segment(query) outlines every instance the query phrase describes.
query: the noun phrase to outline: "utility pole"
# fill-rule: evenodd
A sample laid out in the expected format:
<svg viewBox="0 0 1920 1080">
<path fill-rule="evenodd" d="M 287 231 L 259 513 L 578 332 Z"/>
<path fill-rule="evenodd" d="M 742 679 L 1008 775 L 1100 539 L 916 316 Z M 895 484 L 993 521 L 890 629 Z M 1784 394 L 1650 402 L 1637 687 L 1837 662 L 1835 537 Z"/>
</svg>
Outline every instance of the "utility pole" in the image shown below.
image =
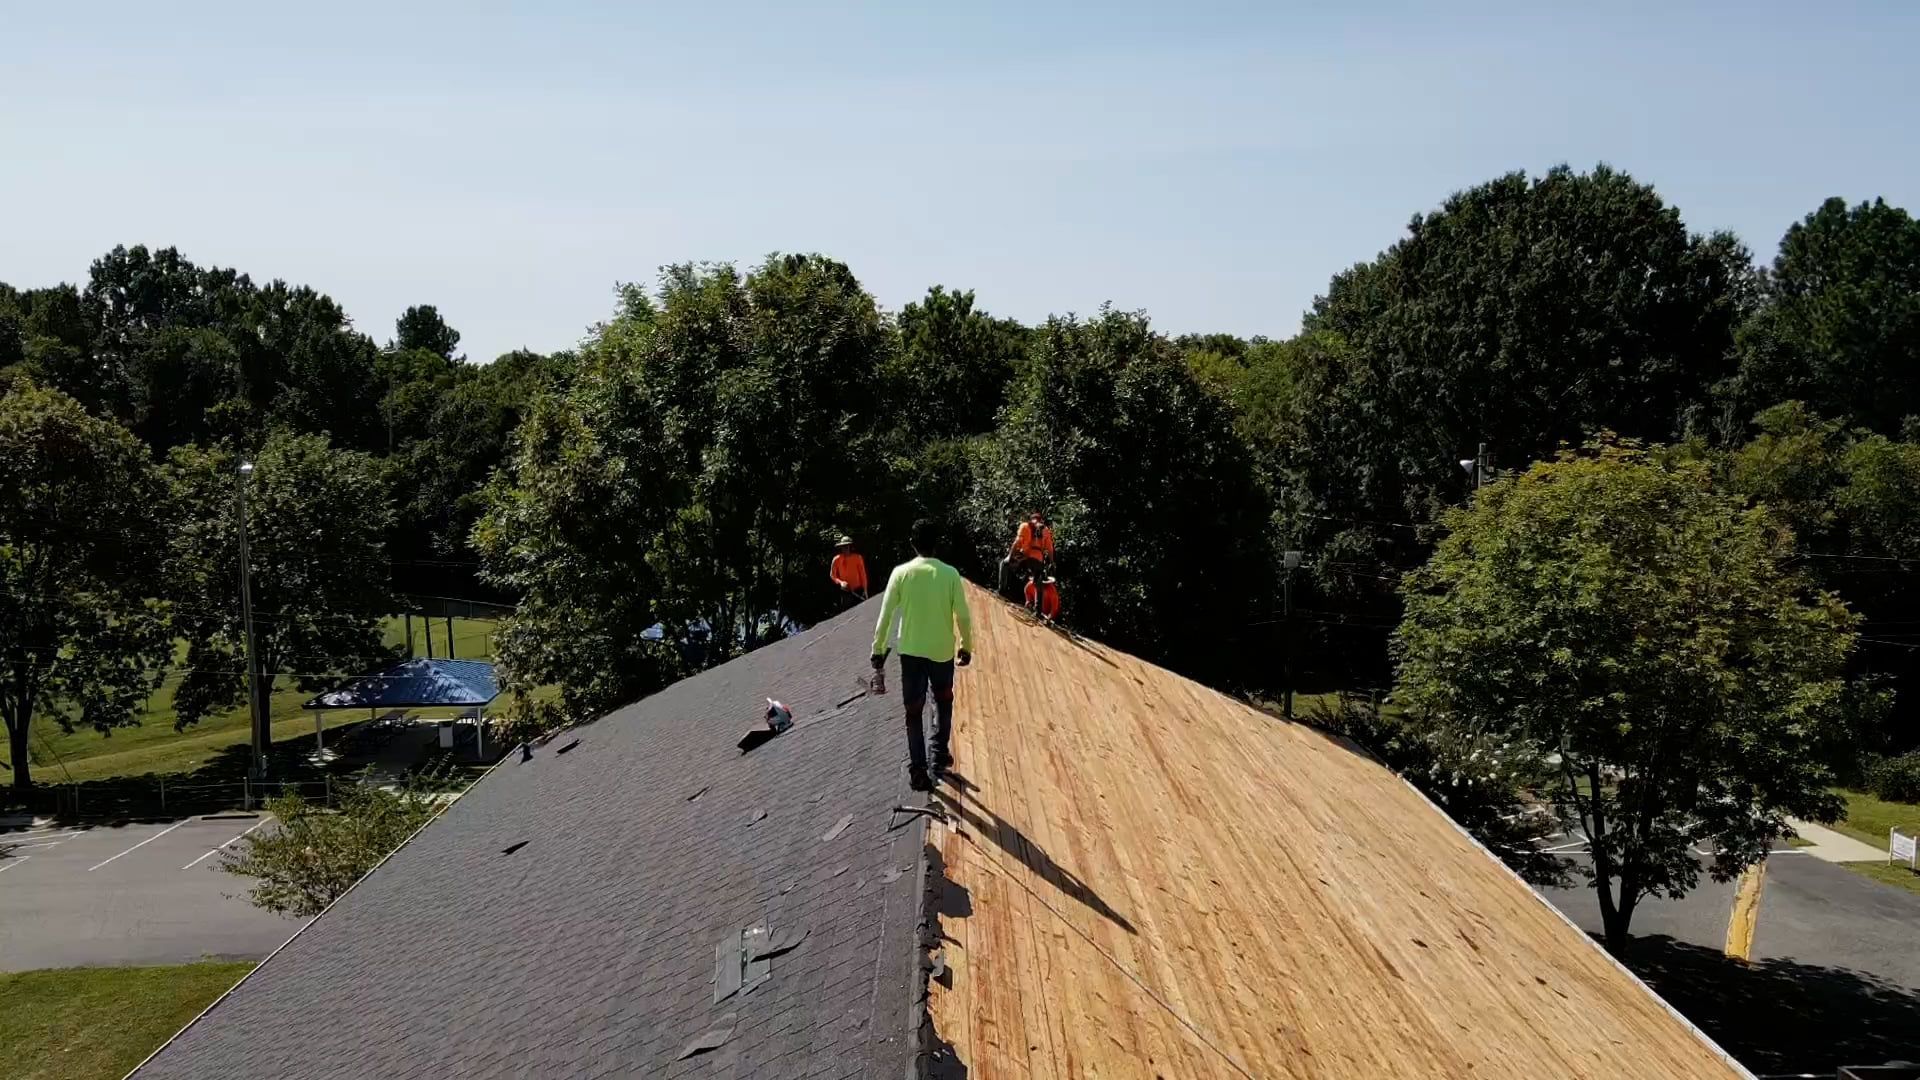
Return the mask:
<svg viewBox="0 0 1920 1080">
<path fill-rule="evenodd" d="M 1293 609 L 1292 592 L 1292 580 L 1294 571 L 1301 565 L 1302 553 L 1296 550 L 1287 550 L 1283 556 L 1283 605 L 1284 649 L 1283 672 L 1284 693 L 1283 716 L 1289 720 L 1293 719 L 1293 673 L 1292 656 L 1295 644 L 1292 620 Z"/>
<path fill-rule="evenodd" d="M 251 605 L 250 586 L 250 564 L 247 519 L 246 493 L 247 483 L 256 468 L 251 462 L 241 462 L 237 471 L 237 515 L 239 535 L 240 588 L 244 646 L 247 674 L 247 689 L 252 721 L 252 760 L 249 772 L 255 780 L 264 780 L 267 769 L 267 755 L 271 736 L 266 705 L 261 690 L 260 653 Z"/>
</svg>

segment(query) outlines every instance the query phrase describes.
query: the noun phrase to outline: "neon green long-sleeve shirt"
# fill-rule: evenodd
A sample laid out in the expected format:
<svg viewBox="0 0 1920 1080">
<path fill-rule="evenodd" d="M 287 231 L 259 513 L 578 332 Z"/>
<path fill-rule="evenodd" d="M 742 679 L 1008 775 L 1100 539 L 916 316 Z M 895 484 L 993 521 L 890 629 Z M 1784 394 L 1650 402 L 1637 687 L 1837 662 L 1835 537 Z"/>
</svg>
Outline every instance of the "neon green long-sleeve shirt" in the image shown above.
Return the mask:
<svg viewBox="0 0 1920 1080">
<path fill-rule="evenodd" d="M 875 632 L 873 654 L 884 654 L 896 618 L 900 624 L 898 648 L 901 653 L 942 663 L 955 658 L 955 627 L 958 627 L 959 648 L 972 651 L 972 622 L 961 577 L 953 567 L 937 559 L 918 557 L 895 568 L 889 578 Z"/>
</svg>

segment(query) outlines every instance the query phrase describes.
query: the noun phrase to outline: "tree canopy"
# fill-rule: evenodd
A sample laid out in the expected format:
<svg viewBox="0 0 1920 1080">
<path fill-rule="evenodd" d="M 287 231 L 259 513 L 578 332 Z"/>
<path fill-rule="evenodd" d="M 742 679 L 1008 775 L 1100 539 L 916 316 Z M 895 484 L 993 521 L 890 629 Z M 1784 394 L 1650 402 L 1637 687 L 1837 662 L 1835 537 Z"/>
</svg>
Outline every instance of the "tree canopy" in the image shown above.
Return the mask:
<svg viewBox="0 0 1920 1080">
<path fill-rule="evenodd" d="M 131 724 L 172 652 L 165 609 L 145 587 L 159 566 L 160 541 L 150 518 L 164 491 L 145 448 L 123 427 L 87 414 L 74 399 L 17 377 L 0 383 L 0 661 L 0 717 L 8 732 L 14 787 L 22 792 L 32 784 L 28 749 L 31 720 L 50 717 L 66 730 L 82 725 L 104 730 Z"/>
<path fill-rule="evenodd" d="M 1197 382 L 1178 351 L 1140 315 L 1107 309 L 1093 319 L 1055 318 L 1035 332 L 1029 370 L 1014 391 L 1004 423 L 978 448 L 966 517 L 985 563 L 1004 555 L 1018 520 L 1030 509 L 1042 509 L 1052 521 L 1077 625 L 1184 670 L 1229 681 L 1256 641 L 1271 641 L 1250 626 L 1271 609 L 1270 501 L 1234 431 L 1229 411 Z"/>
<path fill-rule="evenodd" d="M 73 284 L 0 285 L 0 380 L 26 380 L 100 429 L 125 469 L 167 477 L 145 518 L 158 554 L 89 570 L 130 634 L 136 601 L 190 642 L 185 660 L 95 632 L 90 664 L 179 669 L 184 722 L 239 700 L 234 464 L 255 460 L 256 575 L 271 672 L 316 677 L 381 660 L 373 620 L 423 593 L 519 605 L 495 639 L 507 687 L 537 724 L 589 715 L 834 614 L 845 602 L 824 574 L 834 536 L 852 534 L 878 579 L 904 554 L 909 523 L 932 517 L 962 571 L 990 581 L 1018 513 L 1037 506 L 1053 515 L 1069 624 L 1224 687 L 1275 694 L 1290 668 L 1308 689 L 1387 688 L 1400 575 L 1436 557 L 1449 511 L 1472 499 L 1475 474 L 1493 483 L 1607 428 L 1654 444 L 1644 465 L 1703 471 L 1712 495 L 1792 532 L 1793 573 L 1843 598 L 1870 629 L 1845 656 L 1845 677 L 1894 693 L 1876 728 L 1819 751 L 1840 776 L 1860 753 L 1912 747 L 1920 649 L 1909 625 L 1920 536 L 1920 406 L 1913 405 L 1913 222 L 1903 209 L 1832 200 L 1790 229 L 1765 273 L 1731 236 L 1695 234 L 1651 185 L 1602 166 L 1502 176 L 1447 197 L 1375 258 L 1334 276 L 1293 338 L 1155 331 L 1143 313 L 1056 317 L 1031 326 L 985 312 L 969 289 L 938 286 L 889 313 L 845 265 L 821 255 L 776 255 L 749 266 L 681 263 L 619 293 L 618 308 L 574 350 L 470 363 L 440 307 L 408 307 L 379 346 L 321 289 L 196 263 L 172 247 L 114 247 Z M 1473 781 L 1428 792 L 1520 865 L 1527 858 L 1505 823 L 1538 785 L 1533 760 L 1477 775 L 1471 742 L 1374 718 L 1348 726 L 1405 769 Z M 1619 605 L 1652 619 L 1664 609 L 1629 591 Z M 1485 442 L 1492 473 L 1459 469 Z M 1303 551 L 1305 571 L 1289 577 L 1278 551 Z"/>
<path fill-rule="evenodd" d="M 342 675 L 359 674 L 392 658 L 381 640 L 381 618 L 392 609 L 383 539 L 392 514 L 377 464 L 364 453 L 333 449 L 324 437 L 276 432 L 251 456 L 252 474 L 243 480 L 238 471 L 243 456 L 224 446 L 176 448 L 167 466 L 172 485 L 168 592 L 177 604 L 177 628 L 187 643 L 182 679 L 175 696 L 176 725 L 185 727 L 214 711 L 242 704 L 246 696 L 244 628 L 240 617 L 239 486 L 244 482 L 254 616 L 264 694 L 286 673 L 303 689 L 321 689 Z"/>
<path fill-rule="evenodd" d="M 1704 421 L 1707 391 L 1732 371 L 1731 336 L 1750 290 L 1751 259 L 1732 237 L 1692 235 L 1652 187 L 1603 165 L 1583 174 L 1560 166 L 1535 179 L 1515 172 L 1453 195 L 1435 213 L 1414 216 L 1406 237 L 1375 259 L 1337 275 L 1304 320 L 1310 347 L 1299 354 L 1289 503 L 1301 517 L 1294 532 L 1317 542 L 1357 528 L 1364 539 L 1341 541 L 1347 549 L 1402 539 L 1366 523 L 1379 520 L 1424 522 L 1466 489 L 1457 462 L 1488 442 L 1499 460 L 1519 465 L 1602 428 L 1650 439 L 1668 438 Z"/>
<path fill-rule="evenodd" d="M 1920 224 L 1906 211 L 1877 199 L 1851 206 L 1834 197 L 1787 230 L 1765 284 L 1764 305 L 1740 331 L 1740 373 L 1730 392 L 1735 411 L 1749 413 L 1785 399 L 1803 399 L 1815 413 L 1890 436 L 1898 435 L 1906 418 L 1920 416 Z"/>
<path fill-rule="evenodd" d="M 1856 701 L 1843 674 L 1859 621 L 1835 595 L 1814 588 L 1791 564 L 1793 541 L 1767 511 L 1715 490 L 1708 467 L 1693 461 L 1662 462 L 1629 445 L 1602 444 L 1582 454 L 1568 453 L 1487 487 L 1444 519 L 1448 531 L 1429 563 L 1405 580 L 1406 617 L 1396 636 L 1400 701 L 1414 719 L 1493 760 L 1511 757 L 1542 763 L 1540 801 L 1562 811 L 1590 842 L 1591 866 L 1610 949 L 1623 949 L 1634 909 L 1645 896 L 1681 896 L 1698 882 L 1697 844 L 1712 844 L 1711 875 L 1724 881 L 1763 857 L 1793 817 L 1830 822 L 1840 810 L 1829 766 L 1832 745 L 1847 739 Z"/>
</svg>

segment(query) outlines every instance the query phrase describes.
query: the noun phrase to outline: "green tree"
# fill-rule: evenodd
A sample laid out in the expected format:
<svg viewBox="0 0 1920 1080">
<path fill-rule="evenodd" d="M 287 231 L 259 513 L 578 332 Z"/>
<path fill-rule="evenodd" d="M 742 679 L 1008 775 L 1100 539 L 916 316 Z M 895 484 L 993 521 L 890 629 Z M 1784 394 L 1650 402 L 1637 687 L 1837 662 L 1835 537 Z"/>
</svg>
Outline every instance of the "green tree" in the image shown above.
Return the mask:
<svg viewBox="0 0 1920 1080">
<path fill-rule="evenodd" d="M 1920 412 L 1920 221 L 1881 200 L 1850 206 L 1834 197 L 1786 232 L 1766 284 L 1764 307 L 1740 329 L 1740 374 L 1730 388 L 1731 408 L 1746 413 L 1788 398 L 1805 400 L 1815 412 L 1889 436 L 1898 434 L 1903 420 Z"/>
<path fill-rule="evenodd" d="M 1661 439 L 1703 422 L 1710 389 L 1731 371 L 1732 332 L 1751 295 L 1751 259 L 1730 236 L 1696 237 L 1653 189 L 1603 165 L 1583 174 L 1561 166 L 1536 179 L 1516 172 L 1451 196 L 1436 213 L 1414 217 L 1407 236 L 1377 258 L 1337 275 L 1304 322 L 1315 345 L 1298 359 L 1287 504 L 1299 514 L 1295 536 L 1311 550 L 1322 550 L 1340 531 L 1360 531 L 1341 543 L 1350 553 L 1377 546 L 1408 547 L 1395 531 L 1369 521 L 1427 521 L 1467 490 L 1458 462 L 1486 441 L 1500 460 L 1518 465 L 1601 428 Z"/>
<path fill-rule="evenodd" d="M 333 449 L 323 436 L 279 432 L 270 435 L 250 460 L 255 468 L 246 483 L 246 522 L 263 697 L 284 673 L 303 689 L 320 689 L 342 675 L 362 673 L 392 658 L 382 642 L 381 619 L 392 610 L 384 539 L 393 515 L 376 461 L 363 453 Z M 185 670 L 175 698 L 177 725 L 184 728 L 212 712 L 242 704 L 246 695 L 244 640 L 239 592 L 238 472 L 241 456 L 225 446 L 176 448 L 168 465 L 173 489 L 169 586 L 177 604 L 177 623 L 188 642 Z"/>
<path fill-rule="evenodd" d="M 1727 458 L 1726 480 L 1730 488 L 1770 507 L 1781 520 L 1792 527 L 1802 548 L 1832 551 L 1837 520 L 1836 494 L 1845 482 L 1847 450 L 1852 437 L 1842 424 L 1811 415 L 1800 401 L 1787 401 L 1766 410 L 1754 419 L 1759 432 L 1750 442 L 1732 451 Z"/>
<path fill-rule="evenodd" d="M 391 547 L 396 563 L 395 581 L 410 581 L 410 590 L 438 595 L 470 595 L 476 574 L 467 564 L 475 557 L 468 540 L 483 508 L 482 489 L 493 471 L 507 461 L 511 439 L 538 394 L 563 386 L 569 358 L 516 351 L 488 364 L 445 365 L 451 370 L 431 378 L 404 382 L 388 398 L 405 434 L 385 461 L 398 512 Z M 427 357 L 417 350 L 404 356 Z"/>
<path fill-rule="evenodd" d="M 548 722 L 535 707 L 532 691 L 542 685 L 558 685 L 562 717 L 582 720 L 662 687 L 678 670 L 675 656 L 652 631 L 662 584 L 648 554 L 668 529 L 689 527 L 677 512 L 684 492 L 663 449 L 663 423 L 633 365 L 600 362 L 600 352 L 632 332 L 628 320 L 646 318 L 643 310 L 630 310 L 604 328 L 588 355 L 599 366 L 569 392 L 539 395 L 516 434 L 512 454 L 483 492 L 484 512 L 472 533 L 485 581 L 519 596 L 518 608 L 494 636 L 494 652 L 517 720 L 539 726 Z"/>
<path fill-rule="evenodd" d="M 0 714 L 8 733 L 14 788 L 22 793 L 30 787 L 29 736 L 34 717 L 51 717 L 66 731 L 85 725 L 102 731 L 139 722 L 136 715 L 171 654 L 165 613 L 151 591 L 159 544 L 153 516 L 165 493 L 146 451 L 124 427 L 90 416 L 68 396 L 16 379 L 0 388 Z"/>
<path fill-rule="evenodd" d="M 888 418 L 875 390 L 892 341 L 873 301 L 845 265 L 819 256 L 774 255 L 743 278 L 731 267 L 673 267 L 663 275 L 657 306 L 635 304 L 629 333 L 600 341 L 598 363 L 634 367 L 659 413 L 664 454 L 683 493 L 668 504 L 683 511 L 656 538 L 650 558 L 662 583 L 661 614 L 671 627 L 710 628 L 713 661 L 784 634 L 788 621 L 811 622 L 834 610 L 837 599 L 824 580 L 824 560 L 833 532 L 870 517 L 882 500 Z"/>
<path fill-rule="evenodd" d="M 1035 332 L 1029 369 L 996 433 L 977 447 L 966 514 L 982 563 L 998 561 L 1013 537 L 1013 525 L 1028 508 L 1045 509 L 1053 521 L 1070 617 L 1075 625 L 1189 673 L 1229 681 L 1247 678 L 1259 647 L 1272 641 L 1249 626 L 1271 609 L 1274 576 L 1269 539 L 1270 502 L 1233 427 L 1229 410 L 1197 382 L 1179 352 L 1140 315 L 1105 309 L 1094 319 L 1054 318 Z"/>
<path fill-rule="evenodd" d="M 1015 321 L 995 318 L 974 308 L 974 293 L 934 286 L 921 301 L 907 304 L 898 317 L 900 347 L 885 366 L 889 394 L 899 411 L 897 419 L 924 440 L 980 434 L 991 430 L 1023 355 L 1028 331 Z"/>
<path fill-rule="evenodd" d="M 5 340 L 6 328 L 0 325 L 0 366 L 12 365 L 47 388 L 68 392 L 86 405 L 92 401 L 85 393 L 72 393 L 69 388 L 91 386 L 89 342 L 92 334 L 77 290 L 68 284 L 48 288 L 17 291 L 0 285 L 6 297 L 0 300 L 0 324 L 11 324 L 17 339 L 10 347 Z"/>
<path fill-rule="evenodd" d="M 396 322 L 396 336 L 392 345 L 394 351 L 423 350 L 450 361 L 456 359 L 455 352 L 461 337 L 459 332 L 447 324 L 435 307 L 430 305 L 408 307 Z"/>
<path fill-rule="evenodd" d="M 768 641 L 834 610 L 823 573 L 832 531 L 870 518 L 887 465 L 876 377 L 892 341 L 874 303 L 844 265 L 820 257 L 775 255 L 744 276 L 730 265 L 668 267 L 655 298 L 636 286 L 623 289 L 621 309 L 585 345 L 563 391 L 539 399 L 516 438 L 516 450 L 486 491 L 486 512 L 473 532 L 486 581 L 522 595 L 519 610 L 495 641 L 512 688 L 558 682 L 570 713 L 606 708 L 653 688 L 682 662 L 713 663 Z"/>
<path fill-rule="evenodd" d="M 369 784 L 348 785 L 337 809 L 306 801 L 296 794 L 269 801 L 267 809 L 276 824 L 270 829 L 247 835 L 238 846 L 221 853 L 221 869 L 233 874 L 256 879 L 248 894 L 252 904 L 277 914 L 303 918 L 317 915 L 437 815 L 444 803 L 412 787 L 395 792 Z"/>
<path fill-rule="evenodd" d="M 1696 846 L 1712 846 L 1711 876 L 1725 881 L 1764 856 L 1791 816 L 1830 822 L 1841 810 L 1826 762 L 1848 735 L 1853 698 L 1843 672 L 1858 620 L 1836 596 L 1816 590 L 1791 566 L 1792 539 L 1764 509 L 1715 490 L 1706 464 L 1681 460 L 1658 462 L 1630 446 L 1601 445 L 1584 454 L 1567 453 L 1482 489 L 1469 506 L 1446 515 L 1447 534 L 1428 564 L 1405 581 L 1406 617 L 1397 634 L 1398 698 L 1415 720 L 1454 742 L 1548 766 L 1540 801 L 1560 809 L 1590 842 L 1592 877 L 1610 950 L 1623 951 L 1635 908 L 1645 896 L 1681 897 L 1699 881 Z"/>
</svg>

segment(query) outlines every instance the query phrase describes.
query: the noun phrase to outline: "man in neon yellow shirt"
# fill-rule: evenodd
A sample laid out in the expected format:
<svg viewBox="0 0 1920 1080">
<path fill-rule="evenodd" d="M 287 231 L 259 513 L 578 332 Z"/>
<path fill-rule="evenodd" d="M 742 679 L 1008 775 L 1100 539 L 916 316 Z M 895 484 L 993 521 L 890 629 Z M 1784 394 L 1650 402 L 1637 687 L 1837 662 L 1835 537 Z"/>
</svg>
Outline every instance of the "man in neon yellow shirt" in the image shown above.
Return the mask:
<svg viewBox="0 0 1920 1080">
<path fill-rule="evenodd" d="M 876 671 L 883 667 L 895 621 L 900 623 L 898 643 L 901 656 L 901 683 L 906 715 L 911 787 L 919 792 L 933 789 L 921 719 L 929 686 L 935 697 L 936 723 L 932 741 L 932 771 L 943 774 L 952 764 L 949 748 L 952 721 L 955 662 L 964 667 L 971 662 L 972 624 L 962 581 L 955 568 L 932 556 L 940 535 L 934 522 L 923 520 L 914 524 L 910 540 L 917 557 L 894 568 L 889 578 L 875 634 L 871 663 Z M 954 640 L 958 626 L 958 649 Z"/>
</svg>

